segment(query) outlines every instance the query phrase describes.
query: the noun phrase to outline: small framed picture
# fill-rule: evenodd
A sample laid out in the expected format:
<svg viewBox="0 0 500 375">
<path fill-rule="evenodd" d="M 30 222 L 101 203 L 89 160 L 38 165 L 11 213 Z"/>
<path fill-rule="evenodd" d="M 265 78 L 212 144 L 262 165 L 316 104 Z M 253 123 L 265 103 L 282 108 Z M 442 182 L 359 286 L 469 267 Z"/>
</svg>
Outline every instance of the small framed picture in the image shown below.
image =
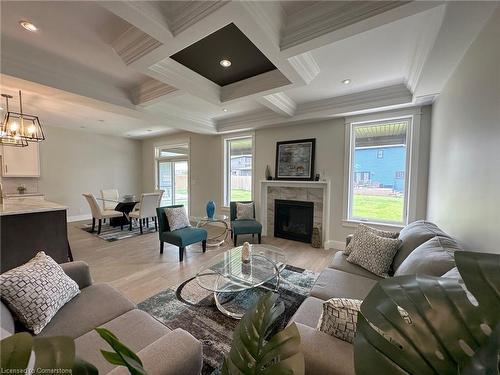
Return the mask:
<svg viewBox="0 0 500 375">
<path fill-rule="evenodd" d="M 277 142 L 276 153 L 276 166 L 275 168 L 277 180 L 314 180 L 315 170 L 314 172 L 315 152 L 315 139 L 305 139 L 299 140 Z"/>
</svg>

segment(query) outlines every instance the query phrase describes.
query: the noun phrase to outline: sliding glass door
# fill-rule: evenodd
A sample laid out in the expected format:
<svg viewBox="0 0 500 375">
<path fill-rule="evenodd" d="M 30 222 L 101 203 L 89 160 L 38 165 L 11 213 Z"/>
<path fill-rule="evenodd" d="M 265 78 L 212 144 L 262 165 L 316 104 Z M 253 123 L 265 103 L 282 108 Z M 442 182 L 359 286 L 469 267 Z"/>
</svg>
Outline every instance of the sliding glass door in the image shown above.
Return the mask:
<svg viewBox="0 0 500 375">
<path fill-rule="evenodd" d="M 158 189 L 164 190 L 164 192 L 161 203 L 162 206 L 183 204 L 188 211 L 189 199 L 189 187 L 188 183 L 189 179 L 187 152 L 187 146 L 177 146 L 174 148 L 162 148 L 157 151 L 157 183 Z"/>
</svg>

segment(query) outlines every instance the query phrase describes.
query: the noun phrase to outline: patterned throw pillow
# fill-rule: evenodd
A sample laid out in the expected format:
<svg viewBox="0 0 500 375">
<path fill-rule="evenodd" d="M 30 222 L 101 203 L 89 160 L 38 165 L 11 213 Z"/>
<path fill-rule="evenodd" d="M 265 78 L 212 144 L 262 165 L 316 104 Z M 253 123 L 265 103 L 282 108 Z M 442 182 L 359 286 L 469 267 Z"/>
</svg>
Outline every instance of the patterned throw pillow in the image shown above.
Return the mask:
<svg viewBox="0 0 500 375">
<path fill-rule="evenodd" d="M 345 255 L 349 255 L 352 251 L 356 244 L 356 239 L 364 234 L 364 233 L 369 232 L 381 237 L 390 238 L 394 239 L 398 238 L 399 234 L 398 232 L 386 231 L 381 230 L 361 224 L 359 224 L 351 240 L 343 252 Z"/>
<path fill-rule="evenodd" d="M 165 212 L 168 222 L 171 231 L 172 231 L 188 227 L 190 226 L 189 218 L 188 217 L 184 206 L 180 207 L 175 207 L 165 208 Z"/>
<path fill-rule="evenodd" d="M 0 291 L 2 300 L 6 302 L 10 309 L 28 329 L 32 330 L 34 334 L 39 334 L 50 321 L 61 307 L 80 293 L 77 283 L 69 277 L 57 263 L 43 252 L 39 252 L 35 257 L 23 265 L 8 271 L 0 275 Z"/>
<path fill-rule="evenodd" d="M 323 303 L 323 311 L 317 326 L 317 330 L 338 338 L 349 343 L 353 343 L 354 338 L 356 331 L 357 317 L 362 301 L 357 299 L 337 298 L 333 298 Z"/>
<path fill-rule="evenodd" d="M 353 343 L 357 327 L 357 316 L 361 309 L 362 300 L 343 298 L 333 298 L 323 303 L 323 308 L 322 313 L 316 329 L 320 331 L 347 342 Z M 405 310 L 398 306 L 398 312 L 407 324 L 412 324 L 411 318 Z M 373 328 L 391 342 L 395 342 L 391 337 L 375 326 L 368 322 Z"/>
<path fill-rule="evenodd" d="M 391 265 L 394 257 L 400 245 L 400 240 L 382 237 L 376 235 L 370 232 L 366 231 L 355 240 L 355 245 L 352 251 L 348 257 L 347 261 L 358 265 L 375 274 L 382 277 L 387 277 Z"/>
<path fill-rule="evenodd" d="M 236 219 L 239 220 L 253 220 L 254 218 L 254 204 L 253 202 L 249 203 L 243 203 L 240 202 L 236 203 Z"/>
</svg>

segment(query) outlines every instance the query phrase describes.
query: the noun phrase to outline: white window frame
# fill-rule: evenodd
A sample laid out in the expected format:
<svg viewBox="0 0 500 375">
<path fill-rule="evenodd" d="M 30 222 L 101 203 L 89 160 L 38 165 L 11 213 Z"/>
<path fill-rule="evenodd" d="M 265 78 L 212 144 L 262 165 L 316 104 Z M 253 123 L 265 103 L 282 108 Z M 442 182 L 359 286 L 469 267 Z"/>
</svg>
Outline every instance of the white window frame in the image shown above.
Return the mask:
<svg viewBox="0 0 500 375">
<path fill-rule="evenodd" d="M 155 167 L 154 165 L 155 174 L 155 189 L 159 190 L 159 168 L 160 162 L 168 162 L 183 161 L 187 161 L 188 167 L 187 187 L 188 195 L 188 209 L 189 213 L 191 209 L 191 184 L 190 180 L 191 176 L 190 153 L 190 143 L 188 140 L 187 142 L 158 145 L 154 146 L 154 151 L 155 155 L 154 159 Z M 188 152 L 186 157 L 178 156 L 180 157 L 160 157 L 161 149 L 167 148 L 172 148 L 186 146 L 187 144 Z M 173 184 L 172 189 L 172 194 L 175 198 L 175 184 Z M 175 169 L 172 169 L 172 177 L 174 178 Z"/>
<path fill-rule="evenodd" d="M 230 166 L 228 160 L 229 153 L 228 147 L 229 141 L 247 138 L 251 138 L 252 144 L 252 165 L 251 188 L 251 200 L 254 201 L 254 195 L 255 159 L 255 138 L 254 133 L 241 133 L 239 134 L 230 136 L 222 137 L 222 141 L 223 163 L 222 167 L 223 175 L 223 179 L 222 200 L 224 208 L 229 208 L 230 204 L 230 199 L 229 194 L 230 190 L 230 186 L 229 170 Z"/>
<path fill-rule="evenodd" d="M 344 226 L 353 227 L 360 223 L 372 224 L 381 227 L 392 227 L 401 228 L 416 219 L 417 203 L 417 182 L 419 164 L 418 159 L 421 107 L 407 109 L 366 115 L 353 116 L 346 118 L 346 138 L 345 147 L 346 155 L 345 159 L 344 176 L 343 218 L 342 222 Z M 403 222 L 399 223 L 387 221 L 378 221 L 350 218 L 351 202 L 350 198 L 352 183 L 352 163 L 354 155 L 354 144 L 353 129 L 355 125 L 375 123 L 381 123 L 399 119 L 409 119 L 409 126 L 406 136 L 407 147 L 405 179 L 405 188 Z"/>
</svg>

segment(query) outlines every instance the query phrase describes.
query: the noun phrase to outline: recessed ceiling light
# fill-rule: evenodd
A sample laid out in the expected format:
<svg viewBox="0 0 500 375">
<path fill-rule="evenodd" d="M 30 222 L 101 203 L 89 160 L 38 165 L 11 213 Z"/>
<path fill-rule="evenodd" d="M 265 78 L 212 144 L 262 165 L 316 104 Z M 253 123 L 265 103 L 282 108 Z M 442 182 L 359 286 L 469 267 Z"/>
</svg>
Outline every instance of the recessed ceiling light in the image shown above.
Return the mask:
<svg viewBox="0 0 500 375">
<path fill-rule="evenodd" d="M 351 82 L 351 80 L 349 79 L 346 79 L 342 80 L 342 83 L 346 85 L 350 84 Z"/>
<path fill-rule="evenodd" d="M 223 59 L 219 62 L 221 66 L 225 68 L 229 68 L 232 64 L 230 60 L 226 59 Z"/>
<path fill-rule="evenodd" d="M 23 20 L 22 19 L 19 23 L 22 27 L 28 31 L 33 32 L 39 31 L 38 30 L 38 29 L 35 25 L 30 22 Z"/>
<path fill-rule="evenodd" d="M 223 108 L 223 112 L 228 112 L 228 109 L 227 108 Z"/>
</svg>

